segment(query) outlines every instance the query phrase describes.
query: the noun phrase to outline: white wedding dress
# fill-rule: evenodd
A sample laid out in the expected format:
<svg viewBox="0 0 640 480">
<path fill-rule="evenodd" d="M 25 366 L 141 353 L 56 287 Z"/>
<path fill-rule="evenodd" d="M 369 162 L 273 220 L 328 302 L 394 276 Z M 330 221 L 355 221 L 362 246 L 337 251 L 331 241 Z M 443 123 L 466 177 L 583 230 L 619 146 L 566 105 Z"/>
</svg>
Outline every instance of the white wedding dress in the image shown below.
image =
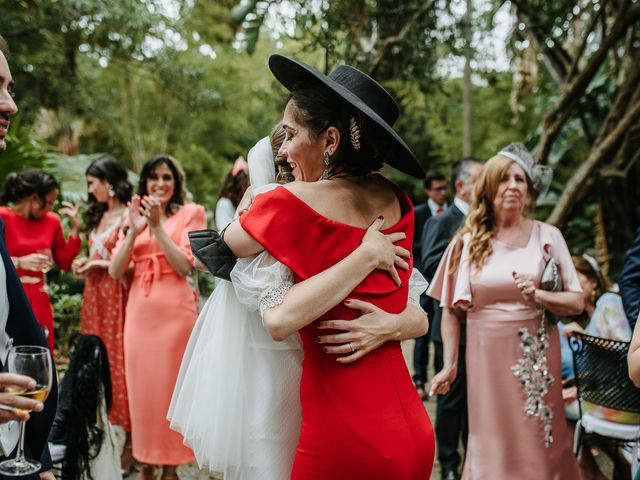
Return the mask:
<svg viewBox="0 0 640 480">
<path fill-rule="evenodd" d="M 252 258 L 239 260 L 231 274 L 232 282 L 220 281 L 199 316 L 185 351 L 167 417 L 172 428 L 183 435 L 185 444 L 192 448 L 199 466 L 223 473 L 225 480 L 282 480 L 290 476 L 301 424 L 299 389 L 303 351 L 299 335 L 293 335 L 283 342 L 274 342 L 262 324 L 261 309 L 279 303 L 292 283 L 292 272 L 266 252 Z M 274 188 L 275 176 L 270 144 L 267 138 L 260 141 L 249 153 L 250 174 L 254 195 Z"/>
<path fill-rule="evenodd" d="M 290 477 L 301 424 L 301 411 L 299 393 L 303 353 L 300 337 L 296 334 L 281 342 L 274 341 L 264 327 L 260 312 L 279 303 L 293 283 L 292 271 L 277 261 L 266 251 L 254 257 L 239 260 L 231 273 L 232 282 L 220 281 L 199 316 L 185 351 L 167 417 L 172 428 L 183 435 L 185 444 L 192 448 L 199 466 L 223 473 L 225 480 L 282 480 Z M 267 136 L 249 151 L 248 159 L 252 188 L 255 196 L 276 187 L 271 147 Z M 409 282 L 409 302 L 419 307 L 419 296 L 429 285 L 415 268 Z"/>
</svg>

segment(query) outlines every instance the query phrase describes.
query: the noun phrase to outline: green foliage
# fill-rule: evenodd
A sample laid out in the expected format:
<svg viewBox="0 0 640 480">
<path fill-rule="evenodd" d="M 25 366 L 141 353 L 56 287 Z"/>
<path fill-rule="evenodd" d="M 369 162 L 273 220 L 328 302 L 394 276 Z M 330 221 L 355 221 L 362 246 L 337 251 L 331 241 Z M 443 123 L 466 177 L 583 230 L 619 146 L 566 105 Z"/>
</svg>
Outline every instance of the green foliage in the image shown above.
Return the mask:
<svg viewBox="0 0 640 480">
<path fill-rule="evenodd" d="M 54 314 L 54 323 L 56 344 L 60 349 L 64 350 L 67 344 L 69 337 L 80 330 L 80 315 L 82 303 L 82 298 L 83 282 L 79 280 L 69 273 L 54 269 L 47 275 L 48 281 L 49 294 L 51 301 Z"/>
</svg>

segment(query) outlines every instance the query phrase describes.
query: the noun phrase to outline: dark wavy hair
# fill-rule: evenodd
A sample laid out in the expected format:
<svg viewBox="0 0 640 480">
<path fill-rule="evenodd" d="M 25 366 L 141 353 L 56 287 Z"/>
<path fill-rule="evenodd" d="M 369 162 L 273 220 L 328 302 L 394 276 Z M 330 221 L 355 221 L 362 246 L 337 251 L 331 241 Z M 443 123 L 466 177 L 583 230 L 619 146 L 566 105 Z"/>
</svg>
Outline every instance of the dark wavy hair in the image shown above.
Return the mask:
<svg viewBox="0 0 640 480">
<path fill-rule="evenodd" d="M 104 155 L 92 162 L 86 170 L 85 175 L 95 177 L 101 180 L 106 180 L 112 188 L 116 199 L 121 203 L 125 205 L 131 200 L 132 192 L 132 185 L 129 183 L 126 169 L 120 163 L 117 159 L 110 155 Z M 88 196 L 88 207 L 84 214 L 85 227 L 87 231 L 91 231 L 98 226 L 103 215 L 107 211 L 108 206 L 97 201 L 94 195 L 89 193 Z"/>
<path fill-rule="evenodd" d="M 186 197 L 186 184 L 184 171 L 178 161 L 174 158 L 168 155 L 160 155 L 150 158 L 143 166 L 140 175 L 138 187 L 138 195 L 143 196 L 148 195 L 147 186 L 147 181 L 155 168 L 163 164 L 167 165 L 171 171 L 174 179 L 174 192 L 166 208 L 165 214 L 170 217 L 176 210 L 176 206 L 180 205 L 184 205 Z"/>
<path fill-rule="evenodd" d="M 340 133 L 340 143 L 329 169 L 331 175 L 340 172 L 356 176 L 363 176 L 381 169 L 388 157 L 394 149 L 391 143 L 381 129 L 353 107 L 338 97 L 329 89 L 321 85 L 317 85 L 310 87 L 293 87 L 288 100 L 294 105 L 294 116 L 297 121 L 309 129 L 313 138 L 316 138 L 331 126 L 337 128 Z M 352 116 L 360 129 L 360 150 L 355 150 L 351 143 L 350 136 L 350 122 Z"/>
<path fill-rule="evenodd" d="M 249 176 L 246 171 L 240 170 L 234 177 L 232 169 L 227 174 L 223 183 L 218 199 L 225 197 L 232 201 L 233 207 L 237 207 L 249 184 Z"/>
<path fill-rule="evenodd" d="M 57 435 L 66 447 L 65 456 L 62 463 L 62 480 L 74 480 L 86 475 L 89 480 L 94 480 L 90 471 L 90 461 L 98 456 L 106 435 L 99 424 L 98 414 L 103 395 L 109 411 L 112 401 L 112 387 L 106 347 L 100 338 L 94 335 L 76 335 L 69 342 L 73 343 L 71 358 L 68 369 L 61 382 L 59 408 L 54 426 L 58 431 Z"/>
<path fill-rule="evenodd" d="M 52 175 L 41 170 L 35 169 L 28 169 L 18 173 L 14 172 L 10 173 L 6 178 L 4 184 L 4 191 L 1 198 L 3 204 L 19 202 L 35 193 L 44 202 L 46 202 L 46 195 L 55 190 L 60 188 L 58 183 Z"/>
</svg>

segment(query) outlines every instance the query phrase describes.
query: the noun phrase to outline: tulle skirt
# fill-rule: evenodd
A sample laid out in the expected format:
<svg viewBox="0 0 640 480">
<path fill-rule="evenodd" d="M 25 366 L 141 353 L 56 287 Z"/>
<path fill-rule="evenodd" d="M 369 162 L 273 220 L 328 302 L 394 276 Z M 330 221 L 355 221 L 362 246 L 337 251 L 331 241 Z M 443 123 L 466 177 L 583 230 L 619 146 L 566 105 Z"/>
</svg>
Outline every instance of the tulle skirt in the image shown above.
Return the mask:
<svg viewBox="0 0 640 480">
<path fill-rule="evenodd" d="M 201 312 L 186 348 L 167 417 L 172 428 L 183 435 L 185 444 L 192 448 L 199 466 L 223 473 L 225 480 L 280 480 L 290 476 L 301 424 L 299 386 L 303 353 L 299 336 L 295 335 L 284 342 L 274 342 L 264 328 L 260 315 L 257 311 L 250 312 L 238 299 L 231 283 L 224 281 L 217 286 Z"/>
</svg>

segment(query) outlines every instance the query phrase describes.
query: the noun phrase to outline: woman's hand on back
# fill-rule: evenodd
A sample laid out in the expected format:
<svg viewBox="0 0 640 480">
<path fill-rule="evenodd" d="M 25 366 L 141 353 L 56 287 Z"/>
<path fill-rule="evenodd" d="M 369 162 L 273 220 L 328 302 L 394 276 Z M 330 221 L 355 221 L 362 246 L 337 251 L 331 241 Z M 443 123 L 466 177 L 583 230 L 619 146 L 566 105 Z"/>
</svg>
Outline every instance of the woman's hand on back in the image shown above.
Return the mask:
<svg viewBox="0 0 640 480">
<path fill-rule="evenodd" d="M 398 232 L 385 234 L 380 231 L 384 222 L 384 217 L 378 217 L 367 230 L 361 242 L 361 248 L 367 248 L 373 259 L 378 262 L 376 268 L 387 271 L 397 285 L 401 285 L 401 281 L 396 268 L 407 270 L 410 267 L 404 258 L 410 258 L 410 252 L 402 247 L 395 245 L 395 243 L 406 238 L 406 234 L 402 232 Z"/>
</svg>

